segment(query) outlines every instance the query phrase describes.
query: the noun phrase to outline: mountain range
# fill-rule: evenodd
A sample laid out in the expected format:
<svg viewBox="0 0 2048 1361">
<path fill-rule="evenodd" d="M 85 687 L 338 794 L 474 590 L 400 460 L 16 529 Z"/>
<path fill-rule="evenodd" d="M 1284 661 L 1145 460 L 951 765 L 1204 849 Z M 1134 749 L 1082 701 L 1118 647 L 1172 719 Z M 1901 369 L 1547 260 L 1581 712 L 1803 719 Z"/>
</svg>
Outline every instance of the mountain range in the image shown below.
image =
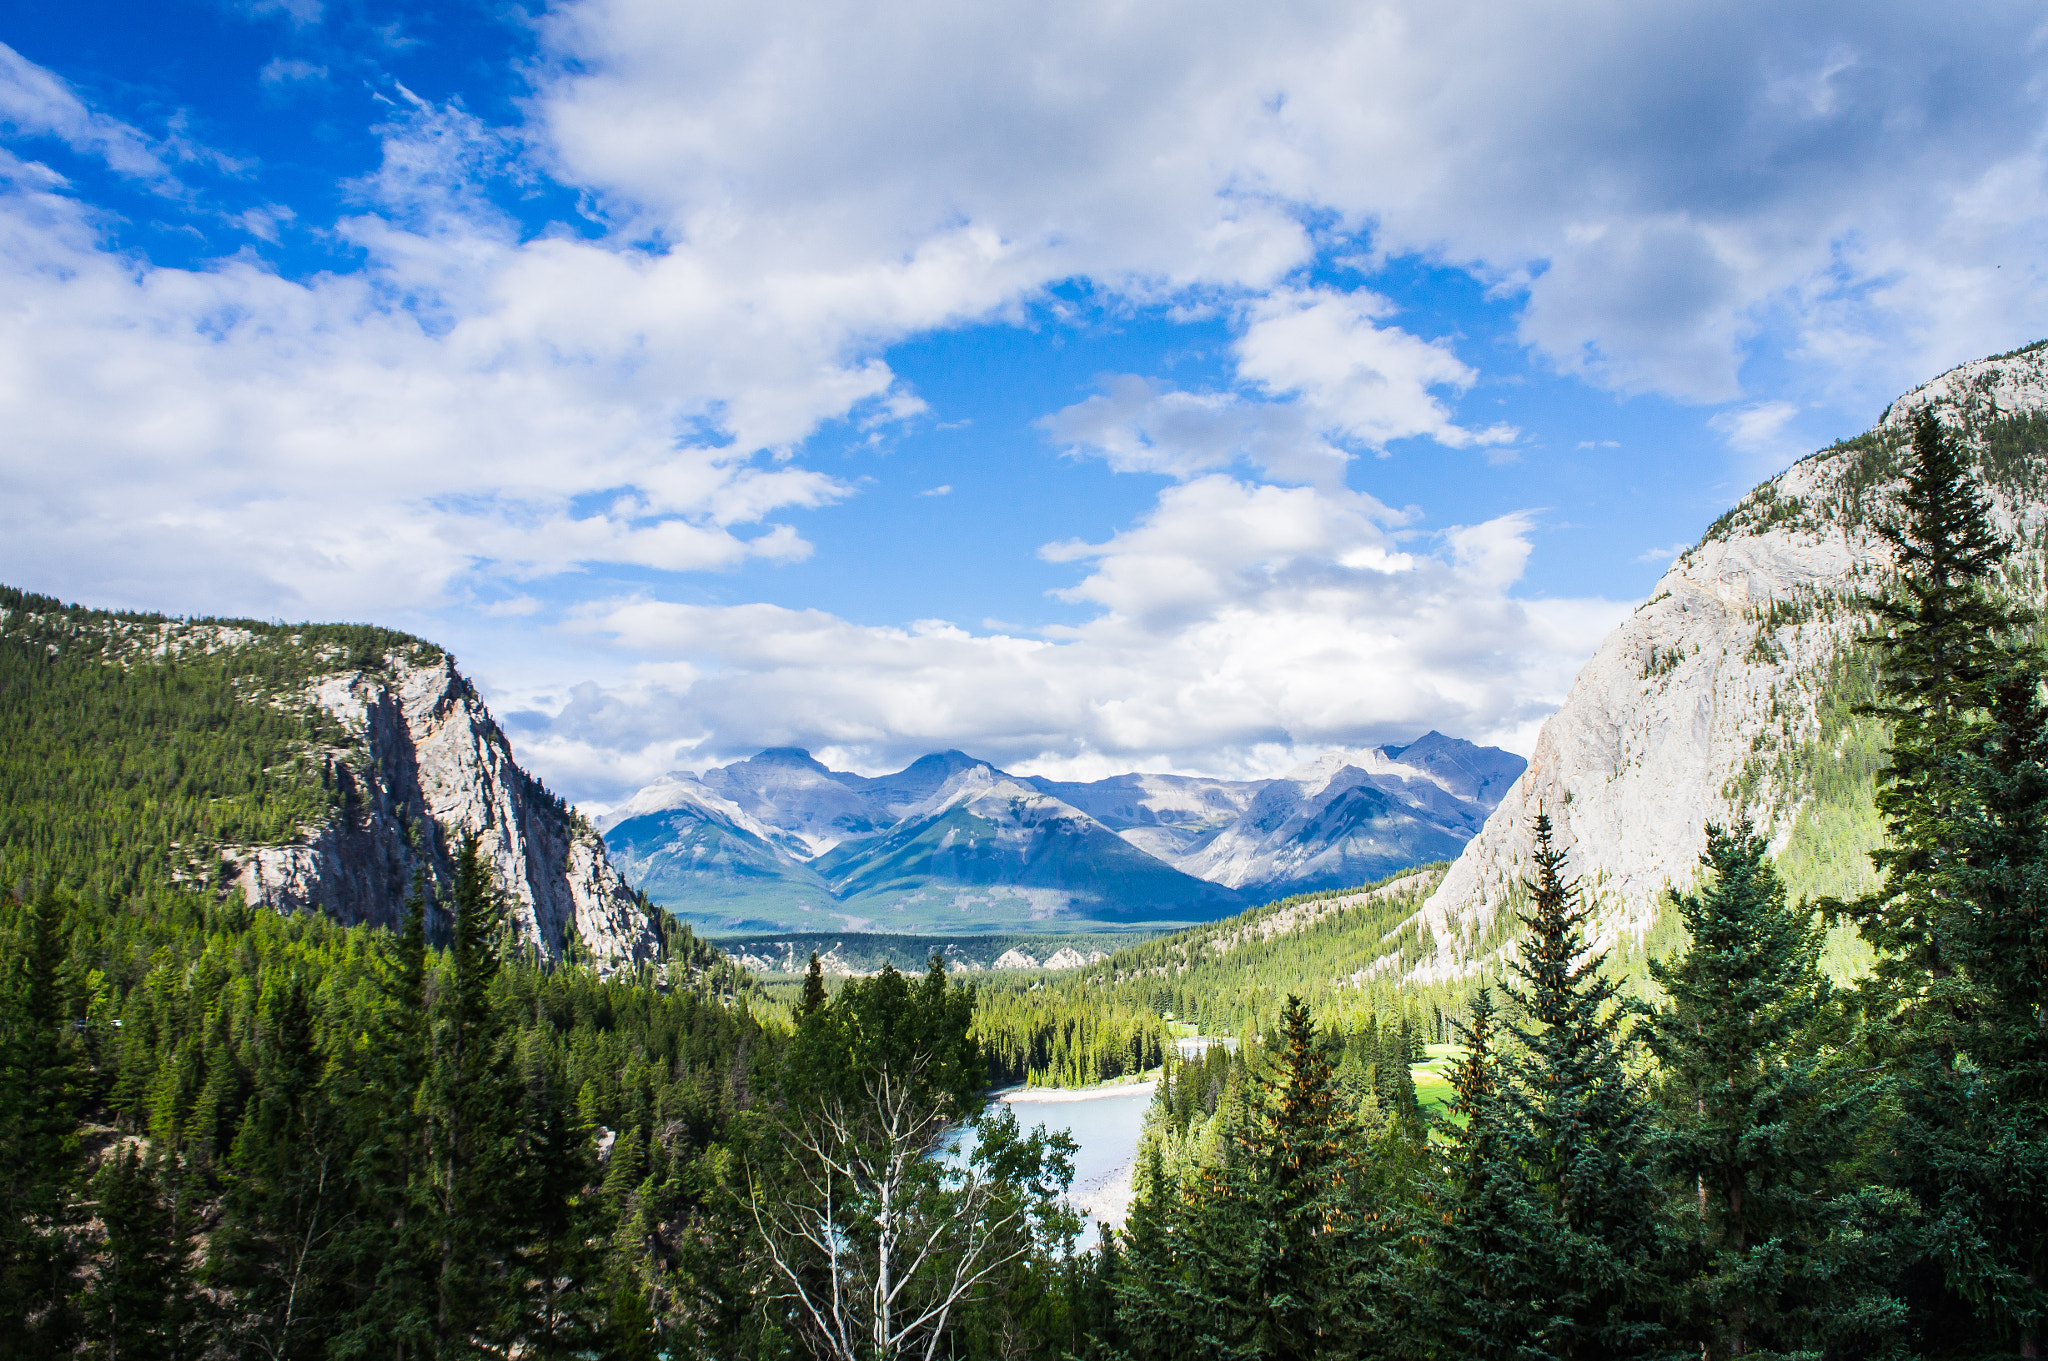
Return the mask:
<svg viewBox="0 0 2048 1361">
<path fill-rule="evenodd" d="M 1393 869 L 1456 856 L 1522 771 L 1521 757 L 1432 732 L 1412 743 L 1329 753 L 1276 779 L 1241 781 L 1140 772 L 1084 783 L 1014 775 L 956 750 L 928 755 L 892 775 L 868 776 L 830 769 L 799 748 L 775 748 L 729 766 L 671 774 L 639 791 L 598 823 L 614 861 L 656 902 L 701 927 L 725 931 L 973 931 L 1209 921 L 1275 896 L 1367 882 Z"/>
</svg>

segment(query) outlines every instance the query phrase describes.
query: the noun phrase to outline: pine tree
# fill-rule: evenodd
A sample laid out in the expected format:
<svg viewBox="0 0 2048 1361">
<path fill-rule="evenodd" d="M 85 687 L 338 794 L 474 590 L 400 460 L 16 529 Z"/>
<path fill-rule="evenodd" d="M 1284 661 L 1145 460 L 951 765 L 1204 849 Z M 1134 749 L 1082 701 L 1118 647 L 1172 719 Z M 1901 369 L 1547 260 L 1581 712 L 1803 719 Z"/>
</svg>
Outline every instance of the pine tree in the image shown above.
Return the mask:
<svg viewBox="0 0 2048 1361">
<path fill-rule="evenodd" d="M 589 1192 L 595 1171 L 590 1126 L 579 1118 L 576 1104 L 570 1100 L 563 1066 L 535 1042 L 525 1056 L 525 1093 L 517 1162 L 516 1218 L 525 1240 L 518 1331 L 523 1353 L 543 1361 L 588 1355 L 597 1342 L 605 1311 L 605 1286 Z"/>
<path fill-rule="evenodd" d="M 829 999 L 825 983 L 819 954 L 814 950 L 811 954 L 801 997 L 796 1007 L 796 1017 L 800 1022 L 803 1018 L 819 1013 L 827 1004 Z"/>
<path fill-rule="evenodd" d="M 0 1317 L 19 1321 L 10 1341 L 24 1358 L 62 1355 L 68 1350 L 77 1325 L 71 1274 L 77 1255 L 73 1234 L 82 1167 L 77 1135 L 83 1074 L 73 1038 L 72 1007 L 67 994 L 68 914 L 64 903 L 46 886 L 31 903 L 21 903 L 15 915 L 19 947 L 0 986 L 0 1045 L 0 1177 Z"/>
<path fill-rule="evenodd" d="M 85 1302 L 92 1354 L 107 1361 L 180 1361 L 202 1354 L 196 1326 L 196 1299 L 189 1269 L 189 1230 L 162 1194 L 159 1167 L 130 1148 L 109 1158 L 93 1179 L 92 1188 L 106 1237 Z"/>
<path fill-rule="evenodd" d="M 1995 1345 L 2013 1344 L 2021 1356 L 2038 1356 L 2048 1333 L 2048 712 L 2037 667 L 2017 664 L 1993 701 L 1992 734 L 1984 752 L 1964 765 L 1975 797 L 1962 831 L 1970 851 L 1949 879 L 1959 906 L 1947 936 L 1952 959 L 1970 981 L 1972 1006 L 1958 1017 L 1954 1032 L 1973 1072 L 1948 1093 L 1957 1136 L 1943 1140 L 1938 1167 L 1942 1182 L 1931 1247 L 1949 1261 L 1949 1285 L 1973 1305 Z"/>
<path fill-rule="evenodd" d="M 329 1350 L 334 1356 L 409 1359 L 433 1354 L 435 1242 L 425 1099 L 432 1035 L 427 934 L 427 885 L 423 871 L 415 874 L 399 931 L 384 944 L 375 1027 L 364 1035 L 348 1073 L 354 1087 L 333 1083 L 341 1117 L 348 1125 L 352 1152 L 347 1169 L 354 1210 L 337 1243 L 336 1256 L 347 1264 L 352 1305 Z"/>
<path fill-rule="evenodd" d="M 1640 1354 L 1654 1345 L 1660 1334 L 1657 1272 L 1660 1266 L 1659 1199 L 1649 1166 L 1645 1096 L 1625 1065 L 1625 1018 L 1616 983 L 1599 972 L 1604 957 L 1591 952 L 1584 937 L 1585 910 L 1577 884 L 1560 876 L 1566 856 L 1555 848 L 1549 818 L 1540 812 L 1535 819 L 1535 869 L 1518 956 L 1509 967 L 1521 986 L 1504 989 L 1528 1022 L 1511 1027 L 1520 1051 L 1505 1065 L 1511 1078 L 1507 1145 L 1529 1177 L 1529 1195 L 1541 1213 L 1531 1222 L 1530 1303 L 1539 1319 L 1535 1345 L 1559 1358 Z"/>
<path fill-rule="evenodd" d="M 1890 1320 L 1895 1306 L 1867 1279 L 1855 1184 L 1863 1118 L 1876 1093 L 1829 1061 L 1813 1035 L 1830 1011 L 1830 989 L 1817 968 L 1822 932 L 1806 913 L 1791 908 L 1762 838 L 1745 822 L 1731 830 L 1709 825 L 1702 863 L 1710 873 L 1701 889 L 1672 899 L 1691 940 L 1683 955 L 1650 968 L 1669 998 L 1647 1029 L 1647 1045 L 1660 1062 L 1658 1154 L 1661 1167 L 1691 1219 L 1692 1271 L 1678 1301 L 1686 1332 L 1705 1358 L 1786 1355 L 1845 1345 L 1863 1351 Z"/>
<path fill-rule="evenodd" d="M 2037 1354 L 2048 1319 L 2048 1059 L 2048 927 L 2048 777 L 2039 656 L 2015 639 L 2029 616 L 1996 603 L 1987 587 L 2007 548 L 1998 538 L 1956 439 L 1924 412 L 1917 418 L 1899 525 L 1890 530 L 1900 569 L 1898 588 L 1882 605 L 1880 707 L 1893 733 L 1878 799 L 1888 843 L 1872 857 L 1885 876 L 1879 889 L 1848 906 L 1878 953 L 1873 979 L 1861 989 L 1873 1039 L 1899 1089 L 1891 1178 L 1917 1201 L 1918 1221 L 1899 1231 L 1900 1255 L 1912 1263 L 1907 1285 L 1924 1347 L 1936 1354 L 1975 1355 L 2007 1348 Z"/>
<path fill-rule="evenodd" d="M 266 1355 L 290 1355 L 308 1337 L 325 1338 L 334 1304 L 328 1278 L 329 1248 L 346 1215 L 345 1171 L 331 1106 L 322 1087 L 325 1061 L 317 1046 L 313 1008 L 303 980 L 294 976 L 267 989 L 259 1004 L 256 1097 L 240 1128 L 230 1159 L 232 1173 L 225 1198 L 223 1226 L 210 1242 L 208 1282 L 233 1293 L 233 1329 Z"/>
<path fill-rule="evenodd" d="M 1482 988 L 1471 1002 L 1469 1023 L 1456 1030 L 1465 1053 L 1452 1070 L 1453 1099 L 1448 1109 L 1452 1118 L 1433 1196 L 1437 1217 L 1426 1235 L 1430 1253 L 1425 1271 L 1429 1334 L 1444 1354 L 1490 1361 L 1524 1358 L 1540 1324 L 1530 1307 L 1536 1297 L 1534 1264 L 1537 1217 L 1527 1179 L 1514 1153 L 1496 1010 L 1489 990 Z"/>
<path fill-rule="evenodd" d="M 1360 1210 L 1357 1129 L 1307 1007 L 1291 995 L 1282 1010 L 1276 1070 L 1242 1111 L 1226 1162 L 1205 1172 L 1176 1204 L 1155 1146 L 1148 1153 L 1146 1194 L 1134 1211 L 1119 1323 L 1141 1355 L 1186 1354 L 1190 1348 L 1240 1359 L 1335 1357 L 1355 1354 L 1367 1341 L 1361 1286 L 1376 1264 Z"/>
<path fill-rule="evenodd" d="M 425 1089 L 435 1255 L 432 1267 L 436 1287 L 434 1328 L 443 1356 L 461 1352 L 474 1337 L 496 1336 L 510 1328 L 514 1297 L 506 1262 L 512 1239 L 507 1202 L 515 1181 L 514 1155 L 519 1094 L 511 1078 L 509 1025 L 491 997 L 501 967 L 503 900 L 474 833 L 459 845 L 451 905 L 452 928 L 443 989 L 435 1004 L 433 1046 Z"/>
</svg>

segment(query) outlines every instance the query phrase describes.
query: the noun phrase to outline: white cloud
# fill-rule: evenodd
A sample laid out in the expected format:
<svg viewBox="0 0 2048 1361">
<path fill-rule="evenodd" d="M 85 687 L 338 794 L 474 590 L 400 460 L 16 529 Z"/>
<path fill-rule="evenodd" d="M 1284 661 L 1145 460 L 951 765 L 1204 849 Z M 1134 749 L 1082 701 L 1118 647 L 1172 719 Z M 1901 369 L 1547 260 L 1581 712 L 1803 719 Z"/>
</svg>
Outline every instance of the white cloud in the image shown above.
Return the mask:
<svg viewBox="0 0 2048 1361">
<path fill-rule="evenodd" d="M 954 489 L 950 484 L 941 484 L 916 493 L 919 498 L 942 497 L 951 495 Z"/>
<path fill-rule="evenodd" d="M 164 180 L 170 173 L 149 138 L 126 123 L 91 110 L 60 78 L 22 57 L 16 50 L 0 42 L 0 128 L 16 136 L 57 138 L 75 152 L 95 157 L 119 173 L 145 180 Z"/>
<path fill-rule="evenodd" d="M 1277 480 L 1326 483 L 1340 479 L 1349 454 L 1323 437 L 1315 428 L 1311 414 L 1303 405 L 1249 400 L 1234 394 L 1179 392 L 1136 376 L 1122 375 L 1108 381 L 1108 390 L 1042 419 L 1041 427 L 1070 452 L 1100 455 L 1115 471 L 1160 473 L 1179 478 L 1192 478 L 1242 462 Z"/>
<path fill-rule="evenodd" d="M 1507 444 L 1518 432 L 1500 423 L 1477 433 L 1458 426 L 1433 391 L 1442 387 L 1463 393 L 1478 377 L 1443 344 L 1426 342 L 1399 328 L 1374 324 L 1395 310 L 1388 300 L 1362 290 L 1347 293 L 1319 290 L 1276 290 L 1252 305 L 1250 323 L 1235 345 L 1238 377 L 1279 396 L 1298 397 L 1319 426 L 1378 449 L 1391 439 L 1425 436 L 1452 447 Z"/>
<path fill-rule="evenodd" d="M 1806 446 L 1788 428 L 1800 411 L 1799 405 L 1785 401 L 1767 401 L 1723 410 L 1710 419 L 1709 424 L 1741 458 L 1747 468 L 1760 472 L 1774 471 L 1806 451 Z"/>
<path fill-rule="evenodd" d="M 1602 606 L 1522 605 L 1506 593 L 1528 550 L 1528 525 L 1511 519 L 1456 531 L 1425 554 L 1336 476 L 1351 453 L 1410 436 L 1504 451 L 1514 431 L 1460 425 L 1449 403 L 1474 377 L 1455 353 L 1392 324 L 1378 296 L 1305 284 L 1323 249 L 1467 269 L 1520 308 L 1521 337 L 1554 363 L 1620 389 L 1730 402 L 1759 336 L 1788 358 L 1802 402 L 1878 404 L 1946 364 L 2033 337 L 2048 304 L 2048 190 L 2039 15 L 2029 6 L 1976 7 L 1966 21 L 1921 3 L 1503 7 L 1466 0 L 1390 3 L 957 6 L 573 0 L 544 10 L 526 123 L 492 128 L 457 106 L 402 101 L 340 238 L 363 253 L 360 271 L 288 280 L 247 255 L 175 270 L 118 250 L 37 145 L 46 138 L 159 190 L 197 150 L 102 114 L 58 77 L 0 46 L 0 125 L 22 144 L 0 160 L 0 423 L 10 438 L 0 488 L 13 515 L 0 569 L 101 597 L 276 613 L 363 614 L 464 598 L 479 576 L 524 580 L 610 563 L 678 573 L 801 558 L 810 548 L 783 513 L 852 493 L 790 452 L 828 420 L 899 421 L 921 409 L 881 357 L 894 341 L 1019 311 L 1054 282 L 1083 279 L 1112 297 L 1238 317 L 1233 392 L 1185 392 L 1130 378 L 1052 418 L 1058 439 L 1178 480 L 1150 517 L 1103 542 L 1049 550 L 1086 568 L 1067 596 L 1103 612 L 1070 634 L 1030 640 L 930 626 L 883 630 L 773 609 L 620 605 L 588 616 L 598 635 L 670 656 L 635 690 L 576 698 L 553 731 L 563 753 L 615 719 L 624 751 L 652 750 L 654 730 L 913 754 L 924 740 L 982 741 L 1002 759 L 1082 760 L 1089 751 L 1254 765 L 1293 745 L 1432 724 L 1476 736 L 1515 730 L 1561 689 Z M 531 231 L 493 207 L 490 191 L 552 180 L 597 217 L 570 230 Z M 1767 402 L 1731 414 L 1728 437 L 1762 447 L 1792 419 Z M 256 0 L 255 8 L 317 21 L 316 0 Z M 259 239 L 280 217 L 242 216 Z"/>
<path fill-rule="evenodd" d="M 277 88 L 296 83 L 313 83 L 324 82 L 328 76 L 328 67 L 301 60 L 275 57 L 261 68 L 258 75 L 259 82 L 267 87 Z"/>
<path fill-rule="evenodd" d="M 976 229 L 1001 243 L 999 268 L 1019 282 L 1086 276 L 1127 291 L 1187 284 L 1273 286 L 1315 247 L 1305 223 L 1372 230 L 1377 252 L 1422 252 L 1529 295 L 1522 335 L 1557 363 L 1614 386 L 1717 401 L 1736 397 L 1743 347 L 1766 326 L 1786 334 L 1813 376 L 1879 401 L 1946 363 L 2033 335 L 2048 285 L 2029 264 L 2042 258 L 2044 90 L 2035 75 L 2042 20 L 2029 6 L 1977 7 L 1965 20 L 1902 0 L 1873 4 L 1506 7 L 1465 0 L 1368 6 L 1320 0 L 1272 11 L 1215 1 L 1106 9 L 1069 0 L 1024 7 L 674 6 L 659 0 L 587 0 L 551 10 L 542 28 L 558 66 L 535 104 L 563 175 L 596 188 L 617 213 L 664 224 L 694 242 L 752 232 L 781 251 L 822 258 L 893 258 Z M 1875 349 L 1877 363 L 1842 363 L 1859 343 Z"/>
<path fill-rule="evenodd" d="M 1166 489 L 1150 516 L 1104 543 L 1055 545 L 1047 556 L 1088 565 L 1069 597 L 1102 607 L 1093 621 L 1038 637 L 970 632 L 937 620 L 888 629 L 766 604 L 722 607 L 624 599 L 587 609 L 579 626 L 643 662 L 632 683 L 583 689 L 532 717 L 520 748 L 591 792 L 612 795 L 664 770 L 732 759 L 766 745 L 799 744 L 856 769 L 890 769 L 930 749 L 955 745 L 1021 770 L 1093 775 L 1134 768 L 1268 775 L 1325 746 L 1412 737 L 1430 728 L 1523 746 L 1624 607 L 1601 601 L 1524 603 L 1509 596 L 1528 551 L 1529 520 L 1518 515 L 1450 532 L 1443 557 L 1402 546 L 1385 507 L 1353 492 L 1261 486 L 1214 475 Z"/>
<path fill-rule="evenodd" d="M 1272 12 L 1201 0 L 1191 7 L 671 5 L 662 0 L 583 0 L 546 11 L 528 124 L 506 129 L 418 99 L 393 111 L 384 160 L 339 234 L 366 253 L 359 273 L 285 281 L 248 259 L 170 270 L 112 251 L 54 171 L 10 160 L 0 348 L 18 365 L 0 399 L 13 450 L 3 490 L 35 530 L 12 538 L 14 563 L 68 563 L 70 580 L 122 599 L 137 580 L 238 609 L 330 612 L 437 599 L 474 571 L 544 574 L 600 562 L 694 571 L 806 551 L 777 513 L 847 494 L 833 477 L 777 461 L 829 419 L 898 420 L 920 408 L 878 356 L 891 341 L 1014 310 L 1054 280 L 1085 278 L 1119 296 L 1235 309 L 1240 393 L 1218 395 L 1120 386 L 1061 415 L 1068 437 L 1128 466 L 1194 478 L 1241 462 L 1271 479 L 1329 485 L 1349 452 L 1412 435 L 1503 450 L 1513 430 L 1460 426 L 1445 402 L 1473 379 L 1451 350 L 1390 325 L 1376 295 L 1290 285 L 1330 233 L 1370 229 L 1376 251 L 1416 251 L 1527 295 L 1522 334 L 1548 356 L 1601 382 L 1716 400 L 1732 396 L 1746 339 L 1769 327 L 1833 400 L 1878 402 L 1943 363 L 2028 338 L 2048 305 L 2038 16 L 1994 7 L 1963 24 L 1914 5 L 1504 9 L 1467 2 L 1368 8 L 1323 0 Z M 53 139 L 145 182 L 202 153 L 99 113 L 52 73 L 0 48 L 0 118 L 15 136 Z M 485 188 L 548 178 L 584 193 L 609 233 L 530 232 L 495 211 Z M 275 235 L 278 216 L 238 216 L 257 239 Z"/>
<path fill-rule="evenodd" d="M 1389 440 L 1424 436 L 1449 447 L 1482 446 L 1503 457 L 1518 432 L 1503 423 L 1475 432 L 1457 424 L 1435 390 L 1464 392 L 1478 376 L 1444 344 L 1425 341 L 1400 328 L 1376 324 L 1394 310 L 1390 302 L 1367 291 L 1278 289 L 1246 306 L 1243 330 L 1233 344 L 1237 381 L 1257 395 L 1173 390 L 1129 374 L 1109 379 L 1106 391 L 1046 417 L 1040 424 L 1071 452 L 1099 455 L 1116 471 L 1160 473 L 1184 479 L 1243 463 L 1276 481 L 1335 486 L 1351 456 L 1347 444 L 1383 450 Z"/>
</svg>

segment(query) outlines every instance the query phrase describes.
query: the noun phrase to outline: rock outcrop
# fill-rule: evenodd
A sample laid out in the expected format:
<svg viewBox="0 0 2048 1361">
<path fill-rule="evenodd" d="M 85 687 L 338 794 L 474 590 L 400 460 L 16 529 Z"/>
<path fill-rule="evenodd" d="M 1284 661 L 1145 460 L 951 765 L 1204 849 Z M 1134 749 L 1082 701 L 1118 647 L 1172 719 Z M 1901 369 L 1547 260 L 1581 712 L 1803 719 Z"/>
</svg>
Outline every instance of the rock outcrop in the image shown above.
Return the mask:
<svg viewBox="0 0 2048 1361">
<path fill-rule="evenodd" d="M 347 921 L 396 925 L 416 870 L 437 890 L 453 883 L 452 854 L 461 835 L 474 833 L 508 898 L 516 938 L 555 958 L 575 950 L 606 968 L 655 959 L 662 948 L 659 927 L 611 863 L 596 829 L 517 765 L 509 742 L 473 688 L 445 655 L 407 657 L 393 653 L 376 666 L 324 676 L 304 696 L 337 719 L 352 740 L 325 753 L 339 796 L 337 809 L 324 825 L 306 828 L 298 845 L 223 848 L 230 879 L 249 902 L 282 911 L 318 909 Z"/>
<path fill-rule="evenodd" d="M 1540 734 L 1527 769 L 1464 850 L 1419 915 L 1434 947 L 1410 974 L 1421 981 L 1454 979 L 1485 967 L 1507 944 L 1520 881 L 1530 870 L 1533 817 L 1547 812 L 1562 850 L 1594 898 L 1597 943 L 1639 939 L 1655 925 L 1665 888 L 1692 883 L 1707 824 L 1751 818 L 1798 867 L 1794 888 L 1855 880 L 1876 824 L 1868 806 L 1877 743 L 1849 712 L 1851 699 L 1868 691 L 1869 660 L 1855 639 L 1869 628 L 1868 596 L 1883 588 L 1893 563 L 1875 525 L 1889 517 L 1912 415 L 1925 408 L 1969 443 L 1999 526 L 2024 550 L 2015 554 L 2004 588 L 2039 603 L 2048 464 L 2048 341 L 2025 350 L 1962 366 L 1894 401 L 1871 433 L 1812 455 L 1752 492 L 1674 563 L 1645 603 L 1607 637 Z M 1862 764 L 1830 782 L 1816 775 L 1854 754 L 1863 751 Z"/>
</svg>

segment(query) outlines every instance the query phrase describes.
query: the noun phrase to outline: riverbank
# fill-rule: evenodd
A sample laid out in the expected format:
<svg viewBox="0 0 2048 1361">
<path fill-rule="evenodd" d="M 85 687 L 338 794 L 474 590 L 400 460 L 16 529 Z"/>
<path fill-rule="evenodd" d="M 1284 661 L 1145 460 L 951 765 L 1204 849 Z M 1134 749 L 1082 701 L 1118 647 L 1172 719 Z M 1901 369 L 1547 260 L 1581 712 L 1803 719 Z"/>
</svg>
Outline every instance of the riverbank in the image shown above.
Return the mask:
<svg viewBox="0 0 2048 1361">
<path fill-rule="evenodd" d="M 1079 1248 L 1093 1247 L 1102 1225 L 1120 1225 L 1129 1212 L 1139 1136 L 1160 1075 L 1156 1070 L 1137 1079 L 1122 1079 L 1081 1088 L 1011 1087 L 992 1094 L 992 1099 L 1009 1105 L 1022 1128 L 1065 1129 L 1075 1139 L 1074 1177 L 1069 1189 L 1069 1200 L 1085 1217 Z"/>
</svg>

